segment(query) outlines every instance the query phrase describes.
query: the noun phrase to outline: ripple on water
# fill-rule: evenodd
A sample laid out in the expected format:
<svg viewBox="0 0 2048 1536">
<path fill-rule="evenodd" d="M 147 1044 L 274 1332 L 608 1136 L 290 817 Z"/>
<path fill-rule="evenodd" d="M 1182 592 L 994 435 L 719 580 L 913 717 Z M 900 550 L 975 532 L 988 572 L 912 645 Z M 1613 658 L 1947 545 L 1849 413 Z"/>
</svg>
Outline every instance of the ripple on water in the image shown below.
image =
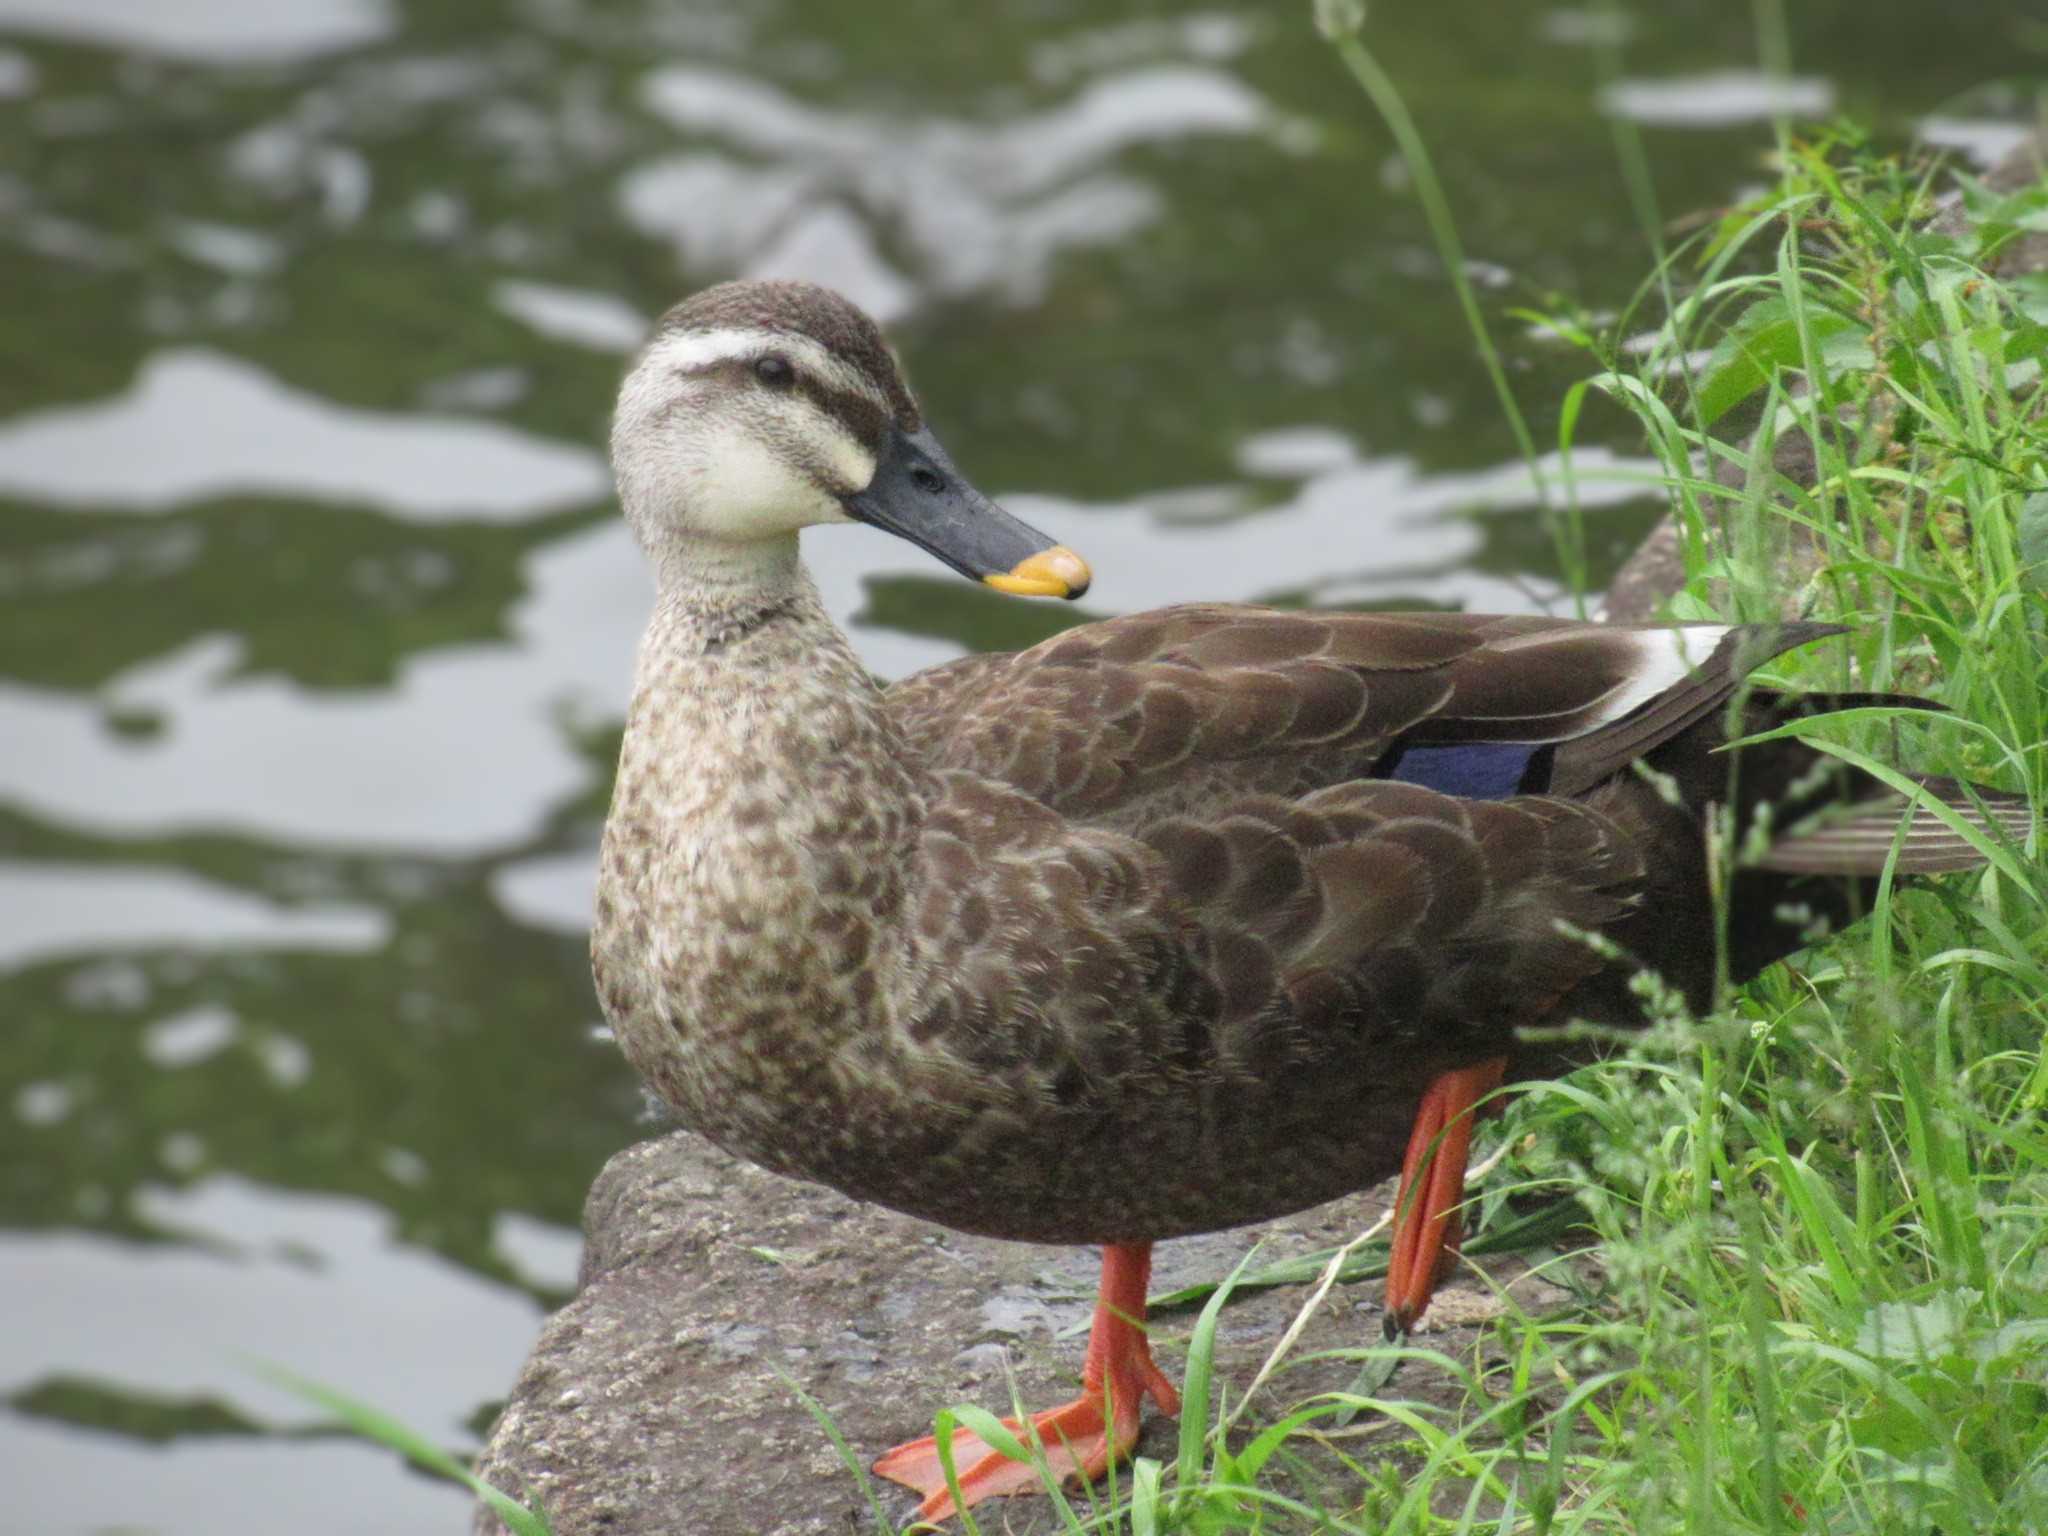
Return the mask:
<svg viewBox="0 0 2048 1536">
<path fill-rule="evenodd" d="M 492 287 L 492 301 L 498 308 L 522 321 L 542 336 L 608 352 L 628 352 L 638 347 L 648 334 L 650 323 L 637 309 L 614 295 L 523 280 L 504 280 Z"/>
<path fill-rule="evenodd" d="M 1959 150 L 1976 168 L 1987 169 L 1998 164 L 2017 151 L 2037 130 L 2032 123 L 2012 119 L 1980 118 L 1934 115 L 1922 119 L 1917 126 L 1917 138 L 1929 146 Z"/>
<path fill-rule="evenodd" d="M 494 421 L 362 410 L 293 388 L 248 362 L 197 348 L 154 353 L 127 392 L 111 400 L 31 412 L 0 423 L 0 494 L 71 507 L 163 512 L 196 501 L 240 494 L 269 494 L 375 507 L 403 519 L 428 522 L 461 518 L 507 523 L 602 501 L 610 494 L 603 460 L 587 447 L 544 441 Z"/>
<path fill-rule="evenodd" d="M 0 872 L 0 971 L 70 955 L 168 947 L 245 951 L 267 949 L 367 952 L 382 948 L 391 936 L 391 918 L 378 908 L 340 905 L 288 907 L 174 868 L 4 860 Z"/>
<path fill-rule="evenodd" d="M 168 1447 L 51 1422 L 0 1406 L 0 1440 L 8 1449 L 10 1529 L 54 1536 L 94 1536 L 107 1532 L 150 1532 L 152 1536 L 210 1536 L 224 1532 L 290 1532 L 294 1536 L 361 1536 L 365 1532 L 455 1532 L 463 1528 L 472 1500 L 466 1490 L 395 1470 L 392 1454 L 380 1446 L 338 1438 L 304 1439 L 211 1434 L 182 1436 Z M 110 1305 L 136 1305 L 129 1293 L 103 1292 Z M 498 1372 L 508 1381 L 516 1359 Z"/>
<path fill-rule="evenodd" d="M 563 734 L 559 712 L 566 701 L 593 696 L 621 708 L 647 599 L 647 581 L 623 524 L 611 523 L 545 547 L 528 565 L 536 588 L 513 615 L 514 644 L 456 646 L 427 652 L 404 664 L 391 688 L 319 693 L 280 677 L 239 673 L 241 646 L 231 636 L 208 637 L 114 679 L 104 697 L 119 710 L 162 722 L 146 740 L 122 735 L 100 699 L 64 691 L 0 682 L 0 738 L 34 743 L 29 751 L 0 754 L 0 795 L 53 822 L 131 835 L 180 829 L 234 830 L 301 846 L 408 850 L 437 855 L 481 852 L 525 842 L 541 830 L 554 806 L 588 789 L 594 769 Z"/>
<path fill-rule="evenodd" d="M 1755 70 L 1723 70 L 1694 74 L 1619 80 L 1603 89 L 1598 100 L 1603 112 L 1648 126 L 1712 129 L 1768 120 L 1776 116 L 1823 117 L 1834 108 L 1835 88 L 1830 81 L 1817 77 L 1779 77 Z"/>
<path fill-rule="evenodd" d="M 39 74 L 33 62 L 25 55 L 12 49 L 0 48 L 0 100 L 14 100 L 29 96 L 37 86 Z"/>
<path fill-rule="evenodd" d="M 475 1408 L 474 1382 L 509 1378 L 540 1314 L 534 1301 L 424 1249 L 395 1240 L 393 1214 L 369 1200 L 276 1189 L 231 1175 L 217 1175 L 182 1189 L 144 1188 L 134 1199 L 137 1220 L 181 1242 L 139 1243 L 94 1233 L 0 1233 L 0 1261 L 15 1278 L 8 1348 L 0 1358 L 0 1397 L 55 1374 L 93 1377 L 145 1394 L 213 1397 L 260 1422 L 282 1426 L 318 1422 L 322 1411 L 251 1373 L 221 1351 L 219 1340 L 234 1339 L 243 1356 L 292 1361 L 302 1373 L 374 1402 L 397 1395 L 417 1405 L 415 1423 L 430 1435 L 455 1434 Z M 107 1305 L 105 1297 L 134 1292 L 139 1272 L 154 1303 L 149 1309 Z M 366 1359 L 358 1341 L 382 1337 L 390 1347 Z M 181 1319 L 175 1330 L 161 1326 L 166 1315 Z"/>
<path fill-rule="evenodd" d="M 391 0 L 233 0 L 0 0 L 0 27 L 72 41 L 228 64 L 274 63 L 363 46 L 393 33 L 397 19 Z"/>
<path fill-rule="evenodd" d="M 575 1229 L 539 1220 L 519 1211 L 500 1211 L 492 1222 L 492 1248 L 524 1282 L 545 1289 L 567 1291 L 576 1287 L 583 1248 L 582 1234 Z"/>
<path fill-rule="evenodd" d="M 153 1021 L 143 1029 L 141 1044 L 143 1053 L 154 1066 L 173 1069 L 193 1065 L 213 1056 L 237 1039 L 241 1023 L 233 1010 L 216 1004 L 201 1004 Z"/>
<path fill-rule="evenodd" d="M 266 1427 L 308 1426 L 326 1419 L 324 1412 L 262 1379 L 243 1362 L 269 1359 L 370 1403 L 404 1404 L 406 1419 L 433 1439 L 462 1444 L 479 1384 L 510 1381 L 541 1314 L 532 1299 L 395 1238 L 391 1213 L 368 1201 L 274 1189 L 223 1175 L 182 1190 L 148 1189 L 135 1199 L 136 1217 L 185 1243 L 140 1243 L 87 1233 L 0 1233 L 0 1267 L 9 1274 L 9 1325 L 0 1344 L 0 1398 L 53 1378 L 88 1379 L 115 1393 L 175 1402 L 209 1398 Z M 389 1454 L 367 1448 L 338 1457 L 330 1443 L 222 1438 L 180 1440 L 176 1455 L 64 1430 L 8 1413 L 0 1430 L 10 1446 L 9 1515 L 25 1531 L 155 1527 L 162 1511 L 208 1510 L 208 1523 L 176 1530 L 434 1530 L 459 1520 L 463 1496 L 385 1473 Z M 291 1485 L 313 1489 L 324 1511 Z"/>
<path fill-rule="evenodd" d="M 641 92 L 647 105 L 681 131 L 726 145 L 726 154 L 695 150 L 637 166 L 620 183 L 621 210 L 636 228 L 672 239 L 686 269 L 817 280 L 843 290 L 888 321 L 928 299 L 988 291 L 1019 303 L 1041 292 L 1054 259 L 1069 249 L 1114 244 L 1157 217 L 1164 205 L 1151 185 L 1107 168 L 1128 149 L 1198 136 L 1247 136 L 1278 127 L 1278 115 L 1234 74 L 1201 64 L 1163 64 L 1128 70 L 1090 81 L 1045 111 L 980 121 L 821 108 L 746 76 L 690 64 L 652 71 Z M 882 230 L 911 257 L 912 272 L 902 274 L 881 254 Z"/>
</svg>

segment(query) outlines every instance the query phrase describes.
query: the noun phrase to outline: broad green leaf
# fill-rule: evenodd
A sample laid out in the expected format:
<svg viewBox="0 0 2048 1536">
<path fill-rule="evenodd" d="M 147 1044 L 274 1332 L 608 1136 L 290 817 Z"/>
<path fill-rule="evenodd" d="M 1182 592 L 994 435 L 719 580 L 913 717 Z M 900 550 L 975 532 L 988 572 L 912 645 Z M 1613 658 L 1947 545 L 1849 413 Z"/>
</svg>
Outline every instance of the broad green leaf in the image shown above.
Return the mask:
<svg viewBox="0 0 2048 1536">
<path fill-rule="evenodd" d="M 1856 1348 L 1872 1358 L 1910 1361 L 1939 1358 L 1952 1353 L 1968 1325 L 1968 1315 L 1978 1294 L 1972 1290 L 1942 1292 L 1924 1303 L 1886 1302 L 1870 1308 L 1857 1334 Z"/>
<path fill-rule="evenodd" d="M 1697 398 L 1703 424 L 1708 426 L 1767 384 L 1779 369 L 1800 364 L 1805 356 L 1799 321 L 1781 297 L 1770 297 L 1751 306 L 1712 350 Z M 1818 351 L 1844 338 L 1864 344 L 1861 366 L 1869 366 L 1866 330 L 1851 320 L 1812 304 L 1802 312 L 1806 330 Z M 1843 353 L 1844 365 L 1855 354 Z"/>
<path fill-rule="evenodd" d="M 2048 490 L 2031 494 L 2021 502 L 2016 521 L 2017 546 L 2024 577 L 2038 589 L 2048 589 Z"/>
</svg>

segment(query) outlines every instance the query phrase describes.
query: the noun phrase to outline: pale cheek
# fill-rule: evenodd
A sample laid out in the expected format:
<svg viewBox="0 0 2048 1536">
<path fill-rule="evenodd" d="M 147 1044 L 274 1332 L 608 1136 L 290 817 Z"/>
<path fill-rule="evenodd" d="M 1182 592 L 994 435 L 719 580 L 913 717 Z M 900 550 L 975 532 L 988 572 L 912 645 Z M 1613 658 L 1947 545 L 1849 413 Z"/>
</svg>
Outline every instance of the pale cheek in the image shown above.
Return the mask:
<svg viewBox="0 0 2048 1536">
<path fill-rule="evenodd" d="M 834 483 L 850 490 L 865 489 L 872 482 L 878 466 L 875 456 L 853 438 L 841 432 L 833 431 L 822 439 L 826 460 Z"/>
<path fill-rule="evenodd" d="M 840 520 L 842 515 L 835 499 L 748 433 L 735 430 L 704 452 L 695 474 L 692 525 L 700 532 L 728 538 L 759 537 L 788 532 L 807 524 Z"/>
</svg>

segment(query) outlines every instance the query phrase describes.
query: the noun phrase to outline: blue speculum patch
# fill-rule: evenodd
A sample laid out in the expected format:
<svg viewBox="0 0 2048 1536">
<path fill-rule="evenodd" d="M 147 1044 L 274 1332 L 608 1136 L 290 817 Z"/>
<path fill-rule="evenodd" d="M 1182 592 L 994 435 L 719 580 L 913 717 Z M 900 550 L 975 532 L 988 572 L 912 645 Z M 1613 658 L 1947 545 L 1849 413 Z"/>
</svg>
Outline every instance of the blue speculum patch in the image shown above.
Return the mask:
<svg viewBox="0 0 2048 1536">
<path fill-rule="evenodd" d="M 1470 742 L 1444 745 L 1412 745 L 1381 765 L 1377 776 L 1418 785 L 1446 794 L 1479 799 L 1505 798 L 1514 794 L 1540 791 L 1549 774 L 1534 760 L 1548 749 L 1544 745 L 1524 743 Z"/>
</svg>

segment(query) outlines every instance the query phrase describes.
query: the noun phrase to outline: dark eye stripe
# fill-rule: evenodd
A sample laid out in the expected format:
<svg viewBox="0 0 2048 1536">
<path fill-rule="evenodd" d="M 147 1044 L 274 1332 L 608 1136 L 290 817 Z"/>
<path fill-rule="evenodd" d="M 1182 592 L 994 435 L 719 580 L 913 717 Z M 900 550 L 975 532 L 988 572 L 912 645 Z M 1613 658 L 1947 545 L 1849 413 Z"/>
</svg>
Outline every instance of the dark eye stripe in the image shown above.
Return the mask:
<svg viewBox="0 0 2048 1536">
<path fill-rule="evenodd" d="M 855 439 L 871 449 L 878 448 L 892 418 L 889 411 L 864 392 L 834 387 L 794 365 L 792 384 L 778 387 L 802 396 L 823 413 L 838 422 Z M 728 358 L 677 371 L 684 377 L 718 376 L 736 389 L 757 381 L 759 359 Z"/>
<path fill-rule="evenodd" d="M 878 446 L 889 423 L 888 412 L 864 393 L 834 388 L 799 371 L 795 389 L 825 414 L 838 422 L 858 441 L 872 449 Z"/>
</svg>

